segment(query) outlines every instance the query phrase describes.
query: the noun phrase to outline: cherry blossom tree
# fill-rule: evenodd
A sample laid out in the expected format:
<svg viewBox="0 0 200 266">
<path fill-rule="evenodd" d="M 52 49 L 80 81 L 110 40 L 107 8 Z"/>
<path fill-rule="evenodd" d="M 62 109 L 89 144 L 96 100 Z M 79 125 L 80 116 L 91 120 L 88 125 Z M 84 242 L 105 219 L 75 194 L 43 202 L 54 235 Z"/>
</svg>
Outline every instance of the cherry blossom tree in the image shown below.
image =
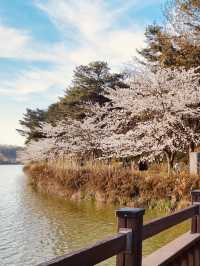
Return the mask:
<svg viewBox="0 0 200 266">
<path fill-rule="evenodd" d="M 109 90 L 109 97 L 112 102 L 113 110 L 118 109 L 124 110 L 120 113 L 126 115 L 126 122 L 121 124 L 121 131 L 124 127 L 126 131 L 119 134 L 113 134 L 103 140 L 103 150 L 121 156 L 129 156 L 127 155 L 139 156 L 143 159 L 152 160 L 159 156 L 166 155 L 169 167 L 173 167 L 174 158 L 177 151 L 186 152 L 190 143 L 200 144 L 200 132 L 198 126 L 194 126 L 194 123 L 188 123 L 188 119 L 192 119 L 199 120 L 200 114 L 200 88 L 198 75 L 196 69 L 191 69 L 187 71 L 183 69 L 179 70 L 159 69 L 155 74 L 147 70 L 142 73 L 138 73 L 130 78 L 130 88 L 123 89 Z M 120 130 L 117 127 L 115 131 Z"/>
<path fill-rule="evenodd" d="M 43 138 L 39 139 L 38 141 L 34 140 L 30 141 L 26 147 L 24 151 L 19 154 L 19 159 L 25 163 L 43 160 L 53 160 L 64 157 L 67 155 L 73 156 L 77 155 L 82 156 L 92 156 L 92 152 L 93 153 L 98 150 L 98 136 L 94 134 L 95 129 L 89 121 L 89 118 L 83 122 L 73 119 L 69 118 L 66 120 L 60 121 L 55 127 L 49 123 L 44 123 L 40 125 L 40 128 L 38 128 L 38 132 L 42 133 Z"/>
<path fill-rule="evenodd" d="M 197 69 L 183 70 L 159 69 L 154 73 L 147 69 L 141 72 L 132 74 L 128 79 L 129 87 L 124 89 L 120 88 L 110 89 L 106 90 L 106 96 L 111 101 L 103 106 L 90 104 L 90 112 L 83 121 L 69 119 L 60 122 L 55 126 L 46 123 L 41 126 L 40 130 L 44 138 L 30 143 L 27 147 L 25 152 L 25 156 L 29 161 L 36 160 L 54 158 L 68 154 L 81 156 L 92 155 L 96 151 L 100 151 L 97 155 L 100 157 L 137 157 L 141 160 L 153 161 L 157 158 L 162 159 L 165 155 L 168 163 L 168 170 L 172 169 L 175 156 L 177 152 L 187 152 L 190 143 L 195 143 L 197 146 L 200 142 L 200 131 L 198 121 L 200 117 L 200 89 Z M 197 123 L 191 123 L 191 121 L 197 121 Z"/>
</svg>

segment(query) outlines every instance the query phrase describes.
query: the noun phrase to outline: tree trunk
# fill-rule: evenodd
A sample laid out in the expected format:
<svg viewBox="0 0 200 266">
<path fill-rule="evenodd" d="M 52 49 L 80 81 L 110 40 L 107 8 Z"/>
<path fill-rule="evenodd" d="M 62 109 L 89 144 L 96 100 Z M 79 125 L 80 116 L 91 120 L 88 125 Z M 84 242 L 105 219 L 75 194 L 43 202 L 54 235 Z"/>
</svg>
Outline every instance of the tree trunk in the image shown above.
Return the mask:
<svg viewBox="0 0 200 266">
<path fill-rule="evenodd" d="M 175 153 L 171 152 L 165 151 L 166 159 L 167 157 L 168 172 L 168 177 L 170 175 L 171 171 L 172 170 L 174 165 Z"/>
<path fill-rule="evenodd" d="M 195 148 L 195 146 L 194 142 L 191 142 L 189 145 L 189 153 L 192 152 L 194 152 Z"/>
<path fill-rule="evenodd" d="M 188 164 L 190 161 L 190 153 L 195 151 L 195 145 L 193 141 L 189 143 L 188 156 Z"/>
</svg>

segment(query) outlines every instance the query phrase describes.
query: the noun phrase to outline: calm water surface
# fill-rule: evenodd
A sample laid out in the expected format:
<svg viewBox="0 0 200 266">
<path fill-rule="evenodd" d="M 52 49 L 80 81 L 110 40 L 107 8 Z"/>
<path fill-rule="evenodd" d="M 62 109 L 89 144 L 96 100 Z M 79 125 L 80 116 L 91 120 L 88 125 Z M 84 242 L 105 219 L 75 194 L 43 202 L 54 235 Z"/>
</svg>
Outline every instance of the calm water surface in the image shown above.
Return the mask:
<svg viewBox="0 0 200 266">
<path fill-rule="evenodd" d="M 116 232 L 116 220 L 114 214 L 116 207 L 112 206 L 102 206 L 92 203 L 74 203 L 61 200 L 38 193 L 32 189 L 22 171 L 22 166 L 0 166 L 0 266 L 22 266 L 35 265 L 51 258 L 85 246 L 96 241 L 104 238 Z M 144 242 L 144 255 L 148 254 L 159 247 L 173 239 L 187 230 L 189 225 L 185 223 Z M 148 211 L 145 217 L 145 221 L 154 218 L 165 214 Z M 100 265 L 114 265 L 114 258 Z"/>
</svg>

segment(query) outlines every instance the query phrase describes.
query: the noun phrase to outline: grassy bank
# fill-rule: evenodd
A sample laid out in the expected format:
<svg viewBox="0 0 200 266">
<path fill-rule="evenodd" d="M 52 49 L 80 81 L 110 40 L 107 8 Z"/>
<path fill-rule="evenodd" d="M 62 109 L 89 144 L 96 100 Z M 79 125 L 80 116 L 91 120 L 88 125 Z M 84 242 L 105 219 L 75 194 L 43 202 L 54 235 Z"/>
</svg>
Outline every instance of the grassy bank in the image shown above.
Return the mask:
<svg viewBox="0 0 200 266">
<path fill-rule="evenodd" d="M 28 165 L 24 169 L 25 171 L 30 177 L 32 185 L 41 191 L 61 197 L 79 200 L 88 199 L 93 199 L 99 201 L 116 203 L 133 206 L 144 206 L 152 208 L 166 209 L 166 210 L 184 207 L 190 203 L 190 192 L 192 189 L 200 187 L 200 178 L 197 176 L 190 176 L 186 170 L 178 174 L 172 173 L 168 178 L 165 165 L 154 165 L 150 170 L 142 172 L 136 170 L 131 167 L 127 167 L 125 168 L 119 163 L 106 164 L 105 162 L 99 162 L 89 161 L 82 165 L 76 161 L 68 160 L 63 161 L 59 160 L 59 161 L 37 163 Z"/>
</svg>

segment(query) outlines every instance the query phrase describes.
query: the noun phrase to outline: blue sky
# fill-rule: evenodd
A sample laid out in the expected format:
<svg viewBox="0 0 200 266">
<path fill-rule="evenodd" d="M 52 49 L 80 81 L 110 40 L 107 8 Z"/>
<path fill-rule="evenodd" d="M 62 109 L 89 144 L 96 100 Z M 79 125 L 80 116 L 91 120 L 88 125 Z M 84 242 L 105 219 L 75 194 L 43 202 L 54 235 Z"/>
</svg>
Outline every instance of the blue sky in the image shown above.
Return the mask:
<svg viewBox="0 0 200 266">
<path fill-rule="evenodd" d="M 56 101 L 70 82 L 74 67 L 81 64 L 85 64 L 95 60 L 102 60 L 107 61 L 113 70 L 121 70 L 136 54 L 136 48 L 140 48 L 144 46 L 144 34 L 145 26 L 155 21 L 162 22 L 162 8 L 165 2 L 164 0 L 150 0 L 146 1 L 136 0 L 0 0 L 0 121 L 0 144 L 12 144 L 23 145 L 24 140 L 14 129 L 19 128 L 18 120 L 21 119 L 26 108 L 45 108 L 50 104 Z"/>
</svg>

